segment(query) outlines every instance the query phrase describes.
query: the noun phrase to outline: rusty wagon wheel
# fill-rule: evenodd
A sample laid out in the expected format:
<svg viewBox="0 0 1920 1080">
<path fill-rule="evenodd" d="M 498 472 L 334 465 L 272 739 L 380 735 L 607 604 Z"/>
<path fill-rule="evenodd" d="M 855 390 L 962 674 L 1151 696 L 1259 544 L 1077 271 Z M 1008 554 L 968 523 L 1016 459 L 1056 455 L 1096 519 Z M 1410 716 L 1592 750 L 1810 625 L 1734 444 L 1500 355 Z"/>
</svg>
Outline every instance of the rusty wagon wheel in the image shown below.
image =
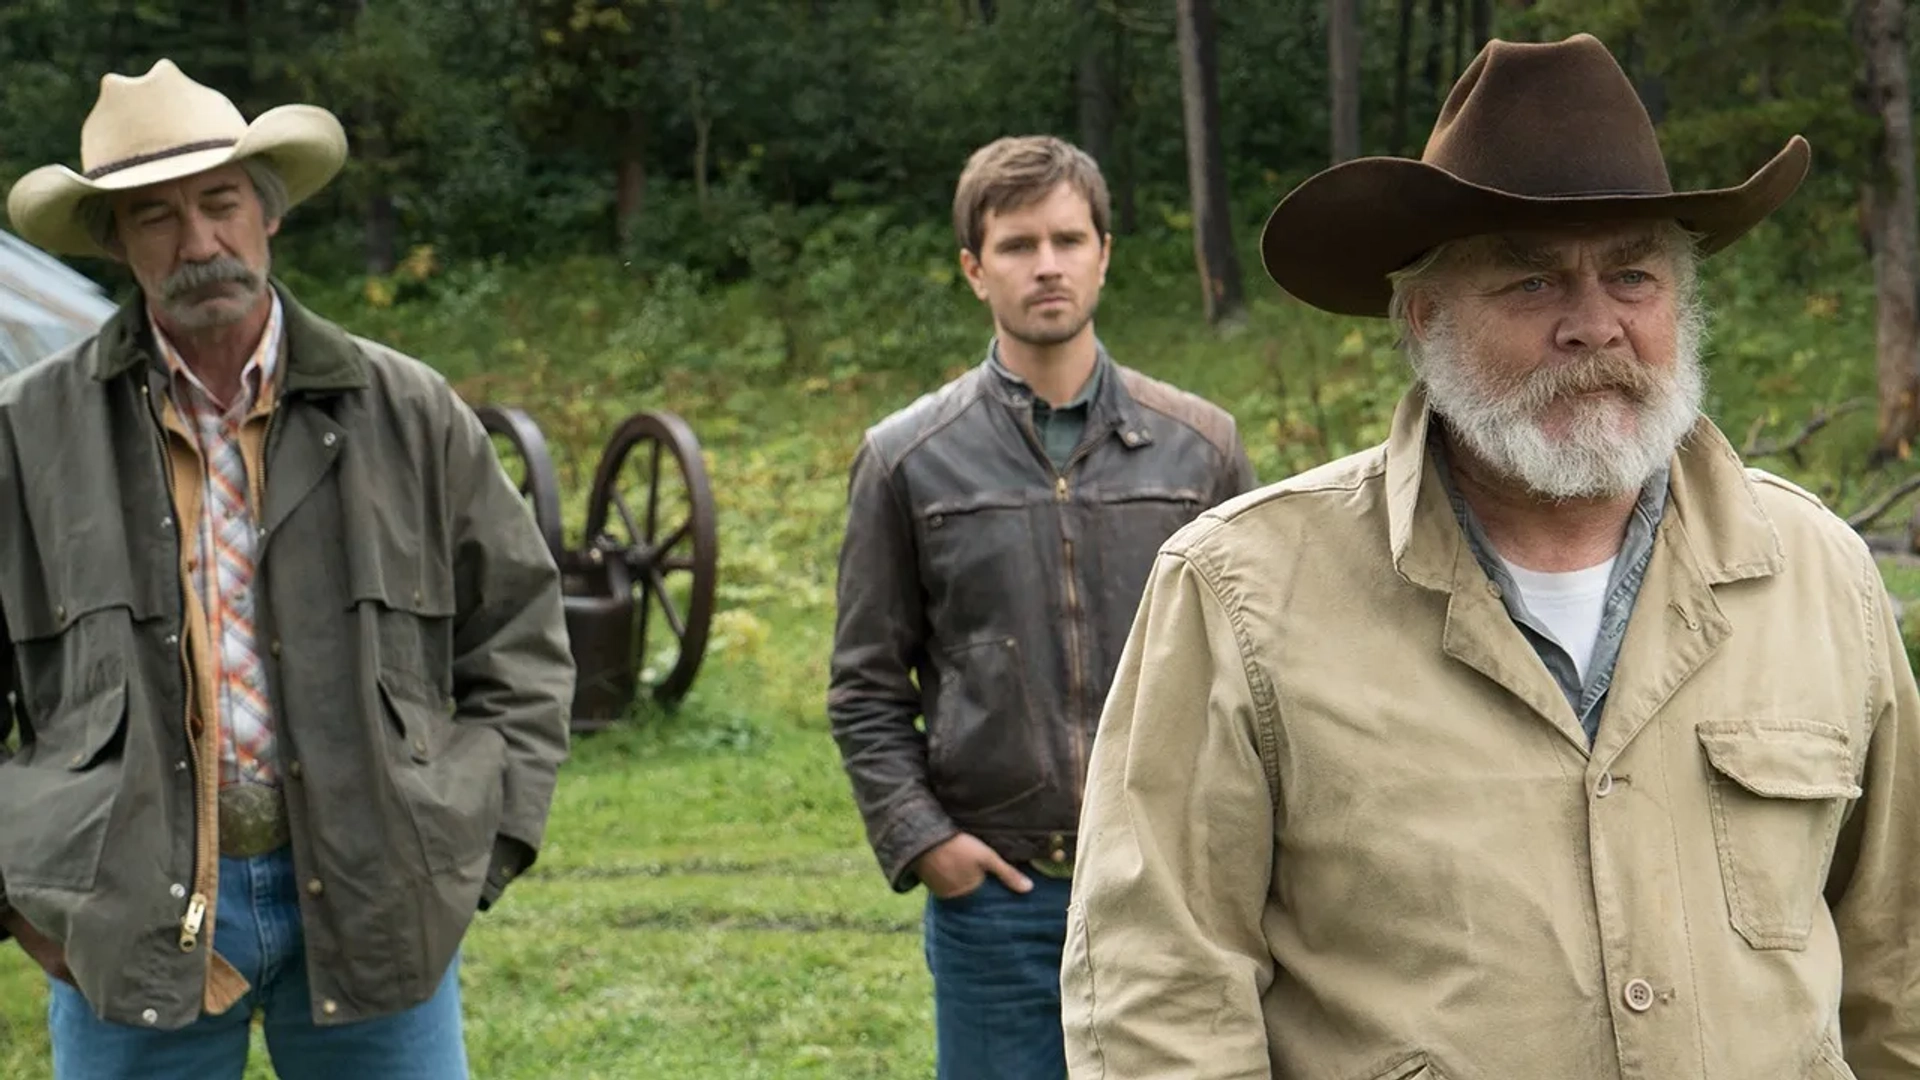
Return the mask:
<svg viewBox="0 0 1920 1080">
<path fill-rule="evenodd" d="M 539 531 L 556 561 L 561 557 L 563 542 L 557 473 L 544 435 L 529 415 L 516 408 L 488 404 L 474 410 L 483 426 L 495 439 L 496 451 L 510 479 L 530 505 Z"/>
<path fill-rule="evenodd" d="M 635 607 L 634 662 L 640 681 L 651 685 L 654 697 L 665 705 L 678 702 L 690 688 L 704 655 L 713 608 L 717 562 L 716 518 L 711 488 L 699 445 L 687 423 L 668 411 L 643 411 L 627 418 L 611 436 L 591 486 L 584 534 L 588 552 L 623 561 L 630 573 Z"/>
</svg>

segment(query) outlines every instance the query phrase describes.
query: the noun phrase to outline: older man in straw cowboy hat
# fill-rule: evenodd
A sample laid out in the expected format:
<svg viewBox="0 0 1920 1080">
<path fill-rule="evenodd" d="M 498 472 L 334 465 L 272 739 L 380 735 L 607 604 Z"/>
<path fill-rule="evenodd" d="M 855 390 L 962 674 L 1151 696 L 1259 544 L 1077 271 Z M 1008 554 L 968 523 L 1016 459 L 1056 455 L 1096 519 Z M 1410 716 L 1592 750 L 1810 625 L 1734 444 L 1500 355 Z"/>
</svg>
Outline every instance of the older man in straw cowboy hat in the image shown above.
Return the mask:
<svg viewBox="0 0 1920 1080">
<path fill-rule="evenodd" d="M 1742 463 L 1701 408 L 1696 257 L 1722 249 L 1782 204 L 1804 176 L 1810 151 L 1798 136 L 1739 187 L 1676 193 L 1634 89 L 1601 43 L 1583 34 L 1555 44 L 1490 43 L 1453 87 L 1421 160 L 1354 160 L 1309 179 L 1275 208 L 1261 245 L 1269 274 L 1294 296 L 1330 312 L 1395 319 L 1416 377 L 1382 445 L 1264 488 L 1205 515 L 1162 549 L 1108 701 L 1093 756 L 1062 976 L 1072 1075 L 1082 1077 L 1455 1078 L 1891 1080 L 1920 1074 L 1920 700 L 1876 566 L 1858 537 L 1807 493 Z"/>
<path fill-rule="evenodd" d="M 9 193 L 8 213 L 23 238 L 59 253 L 109 256 L 128 265 L 142 294 L 90 338 L 0 385 L 0 645 L 19 748 L 0 768 L 0 923 L 47 972 L 56 1077 L 239 1077 L 256 1013 L 282 1077 L 465 1077 L 456 959 L 465 928 L 536 855 L 565 741 L 572 675 L 554 563 L 476 419 L 431 369 L 312 315 L 269 275 L 269 243 L 284 213 L 334 177 L 347 151 L 339 122 L 315 106 L 285 105 L 247 122 L 227 99 L 163 60 L 139 78 L 107 75 L 81 134 L 82 172 L 51 165 L 24 176 Z"/>
</svg>

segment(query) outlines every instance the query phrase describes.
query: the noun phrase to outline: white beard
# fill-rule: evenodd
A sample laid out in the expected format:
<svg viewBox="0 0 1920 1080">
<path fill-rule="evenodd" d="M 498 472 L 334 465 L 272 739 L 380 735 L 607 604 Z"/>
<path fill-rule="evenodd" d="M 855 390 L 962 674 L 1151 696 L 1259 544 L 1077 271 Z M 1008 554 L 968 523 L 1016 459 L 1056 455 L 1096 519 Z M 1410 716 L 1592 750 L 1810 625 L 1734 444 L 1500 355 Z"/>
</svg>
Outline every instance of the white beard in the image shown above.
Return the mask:
<svg viewBox="0 0 1920 1080">
<path fill-rule="evenodd" d="M 1556 500 L 1614 497 L 1639 491 L 1656 470 L 1667 463 L 1697 422 L 1705 384 L 1699 358 L 1706 321 L 1696 301 L 1681 304 L 1672 370 L 1655 377 L 1643 401 L 1604 400 L 1578 406 L 1566 431 L 1550 436 L 1541 423 L 1542 410 L 1523 385 L 1519 392 L 1495 393 L 1475 374 L 1473 360 L 1451 317 L 1444 313 L 1430 325 L 1425 342 L 1410 340 L 1408 356 L 1433 408 L 1464 447 L 1488 466 L 1544 498 Z M 1630 411 L 1630 421 L 1622 422 L 1621 409 Z"/>
</svg>

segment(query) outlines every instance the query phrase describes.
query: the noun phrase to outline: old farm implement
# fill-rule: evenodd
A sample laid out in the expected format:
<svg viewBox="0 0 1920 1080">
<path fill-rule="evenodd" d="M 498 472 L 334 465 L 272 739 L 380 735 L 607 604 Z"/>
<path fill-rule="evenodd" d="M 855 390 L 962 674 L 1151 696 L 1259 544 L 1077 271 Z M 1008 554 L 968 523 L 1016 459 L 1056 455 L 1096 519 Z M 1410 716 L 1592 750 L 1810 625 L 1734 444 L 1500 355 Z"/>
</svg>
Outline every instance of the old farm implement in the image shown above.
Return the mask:
<svg viewBox="0 0 1920 1080">
<path fill-rule="evenodd" d="M 525 498 L 561 571 L 567 628 L 579 675 L 573 706 L 573 731 L 601 730 L 628 716 L 642 687 L 660 704 L 673 705 L 686 695 L 703 660 L 713 608 L 717 557 L 715 503 L 699 445 L 687 423 L 668 411 L 641 411 L 625 419 L 608 439 L 593 475 L 579 545 L 566 544 L 558 477 L 546 439 L 531 417 L 516 408 L 487 404 L 475 410 L 494 438 L 503 464 Z"/>
</svg>

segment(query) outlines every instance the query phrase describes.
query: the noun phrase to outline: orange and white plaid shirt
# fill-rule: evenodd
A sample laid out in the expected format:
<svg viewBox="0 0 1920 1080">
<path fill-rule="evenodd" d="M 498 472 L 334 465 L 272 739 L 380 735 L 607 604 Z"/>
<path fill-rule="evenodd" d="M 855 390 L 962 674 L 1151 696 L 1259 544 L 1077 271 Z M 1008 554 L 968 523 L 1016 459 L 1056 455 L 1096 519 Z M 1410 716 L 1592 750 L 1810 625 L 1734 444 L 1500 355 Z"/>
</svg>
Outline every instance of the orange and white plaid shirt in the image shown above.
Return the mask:
<svg viewBox="0 0 1920 1080">
<path fill-rule="evenodd" d="M 173 404 L 197 441 L 201 464 L 202 503 L 191 582 L 205 612 L 213 670 L 203 684 L 213 685 L 218 722 L 222 788 L 238 783 L 278 784 L 274 761 L 274 728 L 263 660 L 255 633 L 254 577 L 259 508 L 253 506 L 240 436 L 243 423 L 273 379 L 279 360 L 283 308 L 276 292 L 267 327 L 242 373 L 240 390 L 233 401 L 221 404 L 184 362 L 154 322 L 154 337 L 169 372 Z"/>
</svg>

